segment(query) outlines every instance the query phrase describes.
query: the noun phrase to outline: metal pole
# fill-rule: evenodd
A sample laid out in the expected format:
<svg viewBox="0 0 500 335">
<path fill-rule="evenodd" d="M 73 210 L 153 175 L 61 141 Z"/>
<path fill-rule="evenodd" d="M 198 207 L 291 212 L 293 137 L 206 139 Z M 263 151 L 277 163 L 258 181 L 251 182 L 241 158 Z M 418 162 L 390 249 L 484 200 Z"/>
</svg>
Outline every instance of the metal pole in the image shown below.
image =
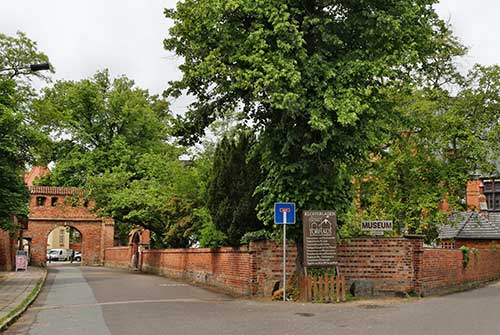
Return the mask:
<svg viewBox="0 0 500 335">
<path fill-rule="evenodd" d="M 283 300 L 285 303 L 286 299 L 286 227 L 287 223 L 286 216 L 286 212 L 283 212 L 283 260 Z"/>
</svg>

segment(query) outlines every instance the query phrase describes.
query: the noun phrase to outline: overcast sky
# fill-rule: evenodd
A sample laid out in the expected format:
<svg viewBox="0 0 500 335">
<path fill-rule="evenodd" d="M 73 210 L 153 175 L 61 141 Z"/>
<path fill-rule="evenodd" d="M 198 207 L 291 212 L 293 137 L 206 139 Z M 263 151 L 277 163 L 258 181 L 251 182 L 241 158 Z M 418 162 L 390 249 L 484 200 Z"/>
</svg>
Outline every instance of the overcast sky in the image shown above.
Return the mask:
<svg viewBox="0 0 500 335">
<path fill-rule="evenodd" d="M 174 7 L 177 0 L 87 0 L 83 1 L 67 0 L 2 0 L 0 15 L 0 32 L 12 36 L 19 30 L 25 32 L 29 38 L 37 41 L 39 49 L 48 55 L 56 70 L 55 79 L 63 79 L 78 80 L 89 76 L 99 69 L 109 68 L 113 76 L 124 74 L 135 80 L 138 86 L 149 89 L 153 93 L 161 93 L 166 87 L 169 80 L 179 78 L 180 74 L 177 67 L 182 60 L 165 51 L 162 46 L 162 40 L 167 36 L 169 24 L 163 14 L 163 9 Z M 500 35 L 500 0 L 443 0 L 435 7 L 443 19 L 449 20 L 455 33 L 469 49 L 469 55 L 460 63 L 463 69 L 470 68 L 475 62 L 487 65 L 500 64 L 500 44 L 497 40 Z M 172 105 L 173 112 L 180 113 L 184 111 L 189 99 L 183 98 Z"/>
</svg>

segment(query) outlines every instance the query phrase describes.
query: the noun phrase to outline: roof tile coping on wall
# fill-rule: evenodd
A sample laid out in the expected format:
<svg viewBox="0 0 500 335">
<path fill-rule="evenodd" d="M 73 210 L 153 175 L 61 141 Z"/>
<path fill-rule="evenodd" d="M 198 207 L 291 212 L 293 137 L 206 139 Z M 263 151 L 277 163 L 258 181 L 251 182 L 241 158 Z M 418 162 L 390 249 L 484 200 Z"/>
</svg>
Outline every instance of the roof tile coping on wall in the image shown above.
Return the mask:
<svg viewBox="0 0 500 335">
<path fill-rule="evenodd" d="M 81 195 L 83 194 L 83 190 L 79 188 L 73 187 L 65 187 L 43 186 L 29 186 L 30 193 L 33 194 L 37 194 L 58 195 L 74 195 L 76 194 Z"/>
</svg>

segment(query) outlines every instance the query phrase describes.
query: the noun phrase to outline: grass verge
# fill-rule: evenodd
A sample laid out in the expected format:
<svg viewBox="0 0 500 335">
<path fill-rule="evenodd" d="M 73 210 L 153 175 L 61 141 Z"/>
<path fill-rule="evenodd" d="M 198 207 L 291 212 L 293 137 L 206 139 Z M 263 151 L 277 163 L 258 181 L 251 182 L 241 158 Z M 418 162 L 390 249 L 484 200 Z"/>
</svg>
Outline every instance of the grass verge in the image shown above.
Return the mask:
<svg viewBox="0 0 500 335">
<path fill-rule="evenodd" d="M 44 277 L 38 280 L 33 289 L 28 296 L 24 299 L 20 305 L 19 305 L 4 317 L 0 319 L 0 332 L 4 331 L 7 327 L 15 321 L 29 306 L 35 300 L 39 293 L 43 285 L 46 275 Z"/>
</svg>

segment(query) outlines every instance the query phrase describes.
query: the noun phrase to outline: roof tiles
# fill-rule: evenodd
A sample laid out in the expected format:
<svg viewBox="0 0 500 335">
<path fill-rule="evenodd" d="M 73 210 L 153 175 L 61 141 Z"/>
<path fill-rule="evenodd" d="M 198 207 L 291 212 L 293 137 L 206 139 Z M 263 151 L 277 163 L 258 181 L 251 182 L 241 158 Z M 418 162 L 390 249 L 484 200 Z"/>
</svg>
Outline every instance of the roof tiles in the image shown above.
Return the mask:
<svg viewBox="0 0 500 335">
<path fill-rule="evenodd" d="M 459 212 L 452 215 L 448 219 L 450 225 L 443 225 L 440 230 L 439 237 L 441 239 L 500 239 L 500 227 L 485 219 L 480 213 L 474 212 Z"/>
</svg>

